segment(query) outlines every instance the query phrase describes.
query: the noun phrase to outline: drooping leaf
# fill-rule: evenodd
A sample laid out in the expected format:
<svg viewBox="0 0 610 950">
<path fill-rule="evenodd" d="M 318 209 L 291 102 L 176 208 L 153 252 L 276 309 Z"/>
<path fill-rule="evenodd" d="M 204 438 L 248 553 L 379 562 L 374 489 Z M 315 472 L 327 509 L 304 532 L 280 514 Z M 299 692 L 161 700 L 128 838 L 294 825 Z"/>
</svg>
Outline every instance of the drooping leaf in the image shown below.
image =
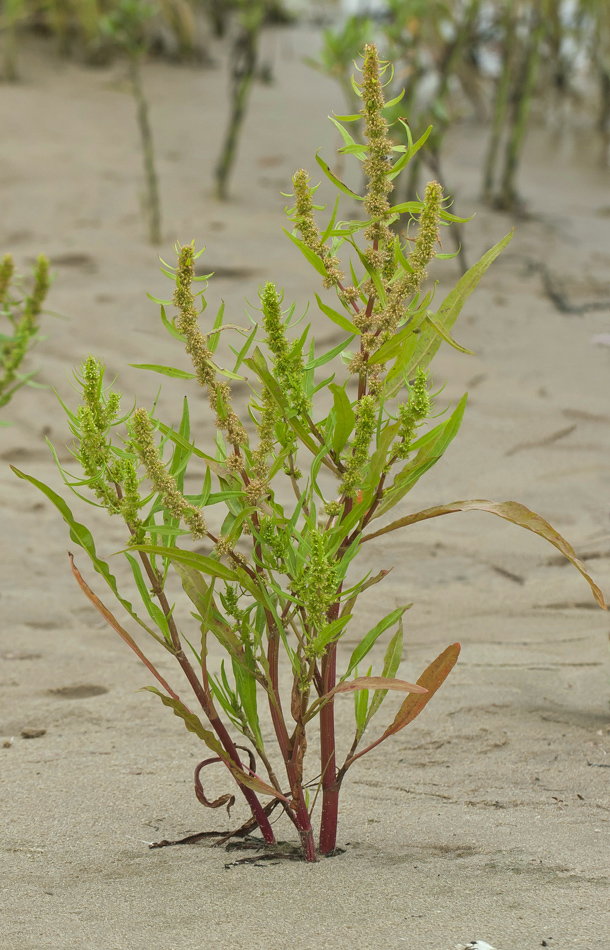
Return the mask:
<svg viewBox="0 0 610 950">
<path fill-rule="evenodd" d="M 204 555 L 174 547 L 167 547 L 149 544 L 131 545 L 130 550 L 135 550 L 168 558 L 171 562 L 176 562 L 200 571 L 204 575 L 215 577 L 234 582 L 238 580 L 237 573 L 218 560 Z"/>
<path fill-rule="evenodd" d="M 288 799 L 257 776 L 238 768 L 214 734 L 209 730 L 205 728 L 197 716 L 189 711 L 185 705 L 178 699 L 166 696 L 154 687 L 145 687 L 145 689 L 159 696 L 164 705 L 172 709 L 175 715 L 183 720 L 187 729 L 196 735 L 213 751 L 218 755 L 231 771 L 238 782 L 250 788 L 257 793 L 272 796 L 288 803 Z"/>
<path fill-rule="evenodd" d="M 533 532 L 549 541 L 571 562 L 589 583 L 595 599 L 602 608 L 607 609 L 602 592 L 589 575 L 584 564 L 578 559 L 572 546 L 542 517 L 518 502 L 508 501 L 498 503 L 483 499 L 465 501 L 459 501 L 446 505 L 437 506 L 404 517 L 377 531 L 362 538 L 362 542 L 385 534 L 411 524 L 460 511 L 483 511 L 491 513 Z"/>
<path fill-rule="evenodd" d="M 32 476 L 26 474 L 11 465 L 13 471 L 18 477 L 30 482 L 50 500 L 60 513 L 68 526 L 71 540 L 83 548 L 90 558 L 95 569 L 109 586 L 115 596 L 131 616 L 153 637 L 162 641 L 152 629 L 138 616 L 130 602 L 119 593 L 117 582 L 104 560 L 98 557 L 93 537 L 87 527 L 77 521 L 67 503 L 51 488 Z"/>
</svg>

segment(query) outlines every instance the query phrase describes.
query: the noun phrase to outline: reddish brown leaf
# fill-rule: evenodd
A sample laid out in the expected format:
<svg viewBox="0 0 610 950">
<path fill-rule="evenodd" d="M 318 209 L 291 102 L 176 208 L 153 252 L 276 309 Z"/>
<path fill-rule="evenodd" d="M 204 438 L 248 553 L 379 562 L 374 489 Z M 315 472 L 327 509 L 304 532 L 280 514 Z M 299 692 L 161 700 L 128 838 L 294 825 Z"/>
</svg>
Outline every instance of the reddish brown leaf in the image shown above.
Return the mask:
<svg viewBox="0 0 610 950">
<path fill-rule="evenodd" d="M 82 577 L 74 562 L 73 554 L 68 553 L 73 574 L 79 585 L 89 600 L 107 622 L 121 637 L 130 647 L 159 682 L 175 700 L 179 700 L 178 695 L 174 692 L 154 666 L 140 649 L 129 633 L 125 630 L 114 616 L 89 587 Z"/>
<path fill-rule="evenodd" d="M 457 661 L 461 649 L 459 642 L 451 645 L 430 664 L 418 679 L 418 686 L 423 687 L 426 691 L 425 695 L 410 695 L 404 701 L 393 722 L 377 740 L 345 762 L 344 769 L 348 768 L 352 763 L 370 751 L 390 736 L 398 732 L 417 717 L 448 676 Z"/>
<path fill-rule="evenodd" d="M 331 696 L 338 693 L 368 689 L 374 690 L 379 689 L 402 691 L 419 694 L 426 694 L 428 689 L 421 685 L 416 685 L 400 679 L 391 678 L 380 676 L 366 676 L 364 677 L 359 677 L 351 681 L 342 682 L 336 686 L 321 699 L 327 699 Z"/>
<path fill-rule="evenodd" d="M 426 669 L 418 679 L 418 685 L 426 687 L 427 692 L 425 696 L 415 697 L 410 696 L 405 699 L 393 722 L 383 734 L 382 739 L 398 732 L 416 718 L 443 683 L 457 662 L 461 648 L 459 643 L 454 643 L 439 655 Z"/>
</svg>

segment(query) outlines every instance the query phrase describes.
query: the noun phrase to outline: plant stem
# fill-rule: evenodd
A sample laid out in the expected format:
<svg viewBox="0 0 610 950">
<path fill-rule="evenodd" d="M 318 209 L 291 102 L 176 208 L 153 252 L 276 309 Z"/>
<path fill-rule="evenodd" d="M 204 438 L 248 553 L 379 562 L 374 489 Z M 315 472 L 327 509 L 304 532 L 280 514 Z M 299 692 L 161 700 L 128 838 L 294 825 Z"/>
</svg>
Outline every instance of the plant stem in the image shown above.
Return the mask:
<svg viewBox="0 0 610 950">
<path fill-rule="evenodd" d="M 322 814 L 320 830 L 319 849 L 322 854 L 329 854 L 335 849 L 337 831 L 339 786 L 336 781 L 336 764 L 334 698 L 323 705 L 320 711 L 320 729 L 322 788 Z M 323 659 L 322 668 L 323 694 L 327 693 L 335 686 L 336 676 L 336 644 L 332 644 Z"/>
<path fill-rule="evenodd" d="M 144 552 L 140 552 L 141 560 L 152 587 L 167 621 L 176 657 L 214 731 L 215 731 L 227 753 L 239 769 L 244 770 L 233 740 L 216 712 L 211 696 L 203 687 L 182 648 L 179 634 L 168 602 L 159 578 L 148 557 Z M 247 801 L 263 835 L 265 842 L 269 844 L 275 844 L 275 837 L 267 816 L 254 791 L 237 780 L 239 787 Z M 202 665 L 204 660 L 202 655 Z"/>
<path fill-rule="evenodd" d="M 15 18 L 11 18 L 6 26 L 4 38 L 4 64 L 3 77 L 6 82 L 14 82 L 18 81 L 17 48 L 17 28 Z M 4 16 L 9 17 L 8 11 Z"/>
<path fill-rule="evenodd" d="M 600 110 L 598 124 L 602 139 L 602 144 L 601 161 L 602 167 L 606 167 L 610 162 L 610 69 L 604 67 L 600 63 Z"/>
<path fill-rule="evenodd" d="M 540 52 L 540 46 L 545 30 L 545 23 L 539 15 L 527 47 L 523 63 L 519 95 L 515 106 L 511 124 L 511 131 L 505 155 L 505 164 L 501 187 L 496 203 L 497 207 L 503 210 L 513 210 L 519 202 L 515 183 L 519 160 L 525 136 L 537 74 Z"/>
<path fill-rule="evenodd" d="M 242 28 L 233 45 L 231 75 L 231 113 L 222 150 L 216 169 L 216 196 L 223 201 L 228 200 L 228 183 L 235 160 L 238 140 L 246 109 L 256 67 L 259 36 L 263 18 L 262 2 L 244 22 Z"/>
<path fill-rule="evenodd" d="M 137 108 L 137 118 L 140 132 L 147 192 L 147 209 L 149 228 L 149 237 L 151 244 L 159 244 L 161 240 L 161 219 L 159 193 L 154 157 L 154 148 L 147 101 L 143 91 L 140 68 L 139 52 L 131 51 L 129 55 L 129 66 L 133 93 Z"/>
<path fill-rule="evenodd" d="M 510 97 L 510 86 L 515 40 L 515 24 L 511 4 L 507 3 L 504 21 L 504 40 L 502 54 L 502 68 L 496 92 L 493 120 L 484 166 L 482 198 L 488 203 L 492 201 L 496 162 Z"/>
</svg>

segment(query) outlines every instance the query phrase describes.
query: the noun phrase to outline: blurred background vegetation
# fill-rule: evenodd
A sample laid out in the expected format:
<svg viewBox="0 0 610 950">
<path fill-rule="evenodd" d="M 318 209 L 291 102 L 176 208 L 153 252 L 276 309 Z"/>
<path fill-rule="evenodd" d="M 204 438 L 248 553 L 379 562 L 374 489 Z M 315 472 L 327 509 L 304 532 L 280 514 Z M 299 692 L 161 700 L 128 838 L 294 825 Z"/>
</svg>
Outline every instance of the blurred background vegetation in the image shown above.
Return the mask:
<svg viewBox="0 0 610 950">
<path fill-rule="evenodd" d="M 518 172 L 533 108 L 542 109 L 548 126 L 560 126 L 573 106 L 587 113 L 597 132 L 600 164 L 610 163 L 610 0 L 315 0 L 2 0 L 0 21 L 2 52 L 0 75 L 6 83 L 23 80 L 19 49 L 28 32 L 45 36 L 57 57 L 73 59 L 94 69 L 123 56 L 128 63 L 141 138 L 147 193 L 148 230 L 151 243 L 160 243 L 160 201 L 142 63 L 156 56 L 203 69 L 225 64 L 229 94 L 224 137 L 215 167 L 216 197 L 226 201 L 253 82 L 282 81 L 260 57 L 260 32 L 275 24 L 315 24 L 322 34 L 319 53 L 307 61 L 311 67 L 335 79 L 341 88 L 348 113 L 358 112 L 358 97 L 350 79 L 355 59 L 367 41 L 377 41 L 383 57 L 396 64 L 387 97 L 392 100 L 404 88 L 404 96 L 387 110 L 397 141 L 409 145 L 431 127 L 428 137 L 412 163 L 399 200 L 409 200 L 419 193 L 425 178 L 434 177 L 450 192 L 452 182 L 446 181 L 442 147 L 451 124 L 472 116 L 490 128 L 480 171 L 480 196 L 489 206 L 518 213 L 525 210 L 518 188 Z M 361 135 L 358 121 L 353 121 L 353 137 L 357 143 Z M 461 234 L 456 230 L 455 243 L 461 249 Z"/>
</svg>

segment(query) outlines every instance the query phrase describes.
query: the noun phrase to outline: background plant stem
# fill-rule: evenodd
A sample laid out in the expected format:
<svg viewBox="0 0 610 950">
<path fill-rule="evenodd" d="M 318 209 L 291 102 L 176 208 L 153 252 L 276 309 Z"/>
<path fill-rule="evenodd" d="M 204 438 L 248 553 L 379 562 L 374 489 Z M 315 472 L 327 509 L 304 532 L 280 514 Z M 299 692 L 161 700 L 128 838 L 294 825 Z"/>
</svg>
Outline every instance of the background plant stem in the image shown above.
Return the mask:
<svg viewBox="0 0 610 950">
<path fill-rule="evenodd" d="M 141 78 L 140 63 L 140 53 L 131 50 L 128 59 L 133 93 L 137 109 L 137 117 L 141 140 L 146 184 L 146 200 L 150 242 L 155 245 L 161 243 L 161 217 L 158 184 L 155 166 L 153 137 L 149 119 L 148 103 L 144 94 Z"/>
</svg>

